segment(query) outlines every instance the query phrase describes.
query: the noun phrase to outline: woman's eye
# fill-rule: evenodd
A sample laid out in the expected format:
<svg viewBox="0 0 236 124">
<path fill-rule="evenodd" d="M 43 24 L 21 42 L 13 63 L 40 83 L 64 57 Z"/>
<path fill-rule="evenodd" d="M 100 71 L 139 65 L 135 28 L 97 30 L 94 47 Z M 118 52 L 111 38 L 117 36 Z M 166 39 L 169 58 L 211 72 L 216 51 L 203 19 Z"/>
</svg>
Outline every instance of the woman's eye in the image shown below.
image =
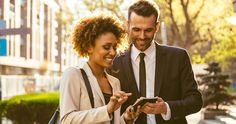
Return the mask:
<svg viewBox="0 0 236 124">
<path fill-rule="evenodd" d="M 103 46 L 104 49 L 109 50 L 110 48 L 110 46 Z"/>
<path fill-rule="evenodd" d="M 112 48 L 116 51 L 117 50 L 117 46 L 115 46 Z"/>
</svg>

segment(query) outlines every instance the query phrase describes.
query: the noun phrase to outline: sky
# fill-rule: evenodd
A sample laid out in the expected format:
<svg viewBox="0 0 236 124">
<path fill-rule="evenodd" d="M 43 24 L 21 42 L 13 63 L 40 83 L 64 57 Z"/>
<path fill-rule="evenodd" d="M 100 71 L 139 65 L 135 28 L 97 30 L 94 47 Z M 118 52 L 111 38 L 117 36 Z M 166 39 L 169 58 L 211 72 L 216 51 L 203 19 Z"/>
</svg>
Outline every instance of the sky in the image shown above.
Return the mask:
<svg viewBox="0 0 236 124">
<path fill-rule="evenodd" d="M 76 11 L 76 9 L 79 9 L 81 14 L 82 13 L 85 15 L 89 14 L 89 12 L 86 7 L 83 3 L 83 0 L 66 0 L 71 11 L 75 16 L 77 16 Z M 78 16 L 82 16 L 84 15 L 80 15 Z M 76 8 L 77 7 L 79 8 Z"/>
</svg>

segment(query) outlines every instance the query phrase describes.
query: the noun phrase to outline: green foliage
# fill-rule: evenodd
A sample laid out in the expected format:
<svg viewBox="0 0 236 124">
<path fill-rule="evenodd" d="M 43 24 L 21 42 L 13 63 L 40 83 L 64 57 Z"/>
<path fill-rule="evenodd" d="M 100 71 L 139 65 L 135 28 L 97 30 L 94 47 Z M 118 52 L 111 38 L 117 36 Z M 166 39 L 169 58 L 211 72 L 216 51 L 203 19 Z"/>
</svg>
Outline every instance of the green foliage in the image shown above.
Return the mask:
<svg viewBox="0 0 236 124">
<path fill-rule="evenodd" d="M 209 51 L 205 57 L 207 61 L 217 61 L 222 62 L 226 60 L 227 58 L 236 57 L 236 36 L 234 35 L 235 36 L 224 37 L 220 42 L 213 45 L 211 50 Z"/>
<path fill-rule="evenodd" d="M 229 78 L 229 76 L 221 73 L 221 68 L 220 68 L 218 63 L 213 62 L 208 65 L 208 66 L 205 70 L 209 71 L 208 72 L 208 74 L 202 75 L 202 76 L 198 82 L 203 87 L 202 91 L 204 103 L 204 107 L 207 107 L 207 109 L 211 109 L 220 110 L 220 105 L 227 105 L 234 104 L 233 101 L 235 98 L 235 96 L 231 95 L 228 91 L 229 85 L 230 87 L 231 81 L 227 78 Z M 213 107 L 215 108 L 212 108 Z"/>
<path fill-rule="evenodd" d="M 231 36 L 225 37 L 220 40 L 220 42 L 213 45 L 211 50 L 206 54 L 205 58 L 207 62 L 216 61 L 217 61 L 221 64 L 223 71 L 230 73 L 232 75 L 230 75 L 233 80 L 236 81 L 236 62 L 235 64 L 236 58 L 236 35 L 231 34 Z"/>
<path fill-rule="evenodd" d="M 35 93 L 33 94 L 29 94 L 16 96 L 9 99 L 8 100 L 0 101 L 0 111 L 3 117 L 5 117 L 9 119 L 15 124 L 34 124 L 32 123 L 41 124 L 46 124 L 49 120 L 56 109 L 58 105 L 59 101 L 59 94 L 57 93 Z"/>
<path fill-rule="evenodd" d="M 202 57 L 200 56 L 202 55 L 196 54 L 194 55 L 192 55 L 191 59 L 193 64 L 204 64 L 205 63 L 205 59 Z"/>
<path fill-rule="evenodd" d="M 224 72 L 228 72 L 232 74 L 233 69 L 232 66 L 232 59 L 235 58 L 236 54 L 231 50 L 236 49 L 235 44 L 235 42 L 236 26 L 234 26 L 230 23 L 226 21 L 227 18 L 235 15 L 233 11 L 233 7 L 232 2 L 231 0 L 218 1 L 212 0 L 208 0 L 205 5 L 195 24 L 195 26 L 198 30 L 198 34 L 196 35 L 199 35 L 198 42 L 193 46 L 192 46 L 195 54 L 200 54 L 208 63 L 212 61 L 216 61 L 219 62 Z M 234 76 L 234 80 L 236 80 L 236 77 Z M 236 71 L 235 73 L 234 75 L 236 75 Z"/>
</svg>

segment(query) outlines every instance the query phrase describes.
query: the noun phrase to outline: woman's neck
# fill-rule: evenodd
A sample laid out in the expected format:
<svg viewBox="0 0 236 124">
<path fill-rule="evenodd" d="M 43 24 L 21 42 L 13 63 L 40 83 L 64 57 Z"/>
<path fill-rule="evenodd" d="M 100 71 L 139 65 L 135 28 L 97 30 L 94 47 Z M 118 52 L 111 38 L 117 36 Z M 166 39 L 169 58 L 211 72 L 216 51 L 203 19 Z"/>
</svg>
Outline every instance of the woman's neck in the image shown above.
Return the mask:
<svg viewBox="0 0 236 124">
<path fill-rule="evenodd" d="M 98 78 L 106 77 L 105 76 L 104 68 L 101 67 L 89 61 L 88 60 L 88 64 L 90 67 L 94 76 Z"/>
</svg>

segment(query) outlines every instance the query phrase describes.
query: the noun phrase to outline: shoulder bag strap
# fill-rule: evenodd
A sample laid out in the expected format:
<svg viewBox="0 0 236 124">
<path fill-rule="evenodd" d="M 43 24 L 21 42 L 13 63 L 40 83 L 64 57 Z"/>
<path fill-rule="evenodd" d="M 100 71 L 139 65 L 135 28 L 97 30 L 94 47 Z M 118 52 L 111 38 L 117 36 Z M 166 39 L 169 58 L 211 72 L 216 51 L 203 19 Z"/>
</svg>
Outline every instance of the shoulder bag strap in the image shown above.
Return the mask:
<svg viewBox="0 0 236 124">
<path fill-rule="evenodd" d="M 92 108 L 94 108 L 94 100 L 92 91 L 90 83 L 86 74 L 84 70 L 82 69 L 80 69 L 85 83 L 88 93 L 90 101 Z"/>
</svg>

